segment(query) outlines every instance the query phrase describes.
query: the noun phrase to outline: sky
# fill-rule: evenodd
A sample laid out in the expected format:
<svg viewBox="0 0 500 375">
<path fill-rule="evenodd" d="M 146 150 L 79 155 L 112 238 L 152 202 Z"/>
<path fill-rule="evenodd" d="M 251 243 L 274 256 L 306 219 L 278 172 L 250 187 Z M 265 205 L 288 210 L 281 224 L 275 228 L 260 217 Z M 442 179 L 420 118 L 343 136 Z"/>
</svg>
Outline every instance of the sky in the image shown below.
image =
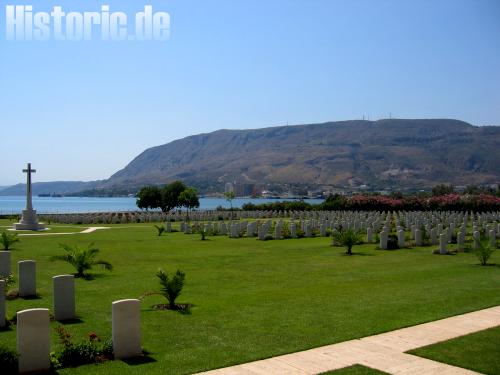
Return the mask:
<svg viewBox="0 0 500 375">
<path fill-rule="evenodd" d="M 164 0 L 118 1 L 0 0 L 0 137 L 1 143 L 0 186 L 24 182 L 23 168 L 28 161 L 38 170 L 33 181 L 84 180 L 104 179 L 121 169 L 145 149 L 191 135 L 224 129 L 237 129 L 367 118 L 455 118 L 477 125 L 500 125 L 500 0 L 364 0 Z M 6 5 L 33 5 L 33 12 L 51 12 L 54 6 L 61 6 L 66 12 L 98 12 L 105 3 L 111 10 L 124 12 L 132 18 L 147 5 L 170 15 L 170 38 L 165 41 L 103 41 L 98 38 L 87 41 L 6 41 Z"/>
</svg>

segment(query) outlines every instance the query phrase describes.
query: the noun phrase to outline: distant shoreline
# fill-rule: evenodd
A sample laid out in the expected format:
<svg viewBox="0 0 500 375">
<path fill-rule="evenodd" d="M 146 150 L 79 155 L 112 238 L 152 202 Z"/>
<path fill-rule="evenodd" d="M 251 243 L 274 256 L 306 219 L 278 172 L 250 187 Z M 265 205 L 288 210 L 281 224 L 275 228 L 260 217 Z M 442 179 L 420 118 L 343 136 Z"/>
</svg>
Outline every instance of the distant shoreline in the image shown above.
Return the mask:
<svg viewBox="0 0 500 375">
<path fill-rule="evenodd" d="M 136 197 L 43 197 L 33 196 L 33 205 L 38 214 L 71 214 L 94 213 L 137 212 L 142 212 L 136 205 Z M 0 196 L 0 215 L 4 216 L 19 215 L 25 207 L 25 196 Z M 201 211 L 214 210 L 220 207 L 226 209 L 230 209 L 230 204 L 225 198 L 203 197 L 200 200 L 200 206 L 197 210 Z M 257 204 L 266 203 L 272 203 L 282 201 L 298 201 L 302 198 L 235 198 L 232 202 L 233 208 L 239 208 L 246 203 L 253 203 Z M 321 203 L 324 199 L 310 198 L 304 199 L 311 203 Z"/>
</svg>

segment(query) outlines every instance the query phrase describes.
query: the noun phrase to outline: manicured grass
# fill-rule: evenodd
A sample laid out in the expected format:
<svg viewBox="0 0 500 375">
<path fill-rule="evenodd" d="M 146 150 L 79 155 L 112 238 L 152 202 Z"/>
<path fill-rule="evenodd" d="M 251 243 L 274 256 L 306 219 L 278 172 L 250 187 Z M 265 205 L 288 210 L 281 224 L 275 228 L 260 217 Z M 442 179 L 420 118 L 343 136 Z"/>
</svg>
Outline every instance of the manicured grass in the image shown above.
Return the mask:
<svg viewBox="0 0 500 375">
<path fill-rule="evenodd" d="M 387 373 L 361 365 L 354 365 L 352 366 L 351 366 L 336 370 L 323 373 L 323 374 L 320 375 L 380 375 L 387 374 Z"/>
<path fill-rule="evenodd" d="M 51 276 L 74 272 L 65 262 L 49 262 L 49 256 L 62 253 L 58 243 L 85 245 L 93 241 L 101 250 L 99 257 L 112 263 L 115 268 L 113 272 L 99 271 L 93 281 L 76 279 L 77 311 L 82 322 L 65 326 L 76 339 L 84 339 L 89 332 L 95 332 L 105 339 L 111 336 L 111 302 L 120 299 L 141 297 L 145 292 L 160 289 L 155 273 L 160 266 L 171 273 L 179 268 L 186 273 L 186 285 L 178 302 L 194 304 L 191 315 L 151 309 L 152 305 L 165 302 L 160 295 L 143 299 L 141 314 L 143 346 L 150 354 L 151 362 L 135 366 L 118 361 L 103 364 L 60 370 L 61 374 L 86 374 L 90 373 L 117 374 L 184 374 L 226 366 L 367 336 L 500 304 L 500 267 L 479 267 L 474 254 L 463 253 L 452 256 L 431 255 L 431 248 L 386 251 L 374 250 L 375 244 L 356 246 L 352 257 L 343 255 L 344 249 L 330 247 L 330 238 L 317 238 L 263 242 L 252 238 L 231 239 L 219 236 L 201 242 L 200 236 L 175 233 L 159 237 L 152 224 L 117 225 L 112 229 L 68 236 L 44 236 L 24 237 L 12 252 L 14 274 L 17 279 L 16 261 L 24 259 L 36 259 L 38 287 L 41 299 L 8 301 L 8 315 L 13 316 L 17 310 L 36 307 L 52 307 Z M 15 330 L 0 332 L 0 341 L 15 349 Z M 497 251 L 490 261 L 500 263 L 500 257 Z M 53 334 L 53 350 L 57 349 L 57 337 Z"/>
<path fill-rule="evenodd" d="M 465 368 L 485 374 L 500 374 L 500 327 L 493 328 L 425 347 L 410 351 L 409 353 L 452 365 Z"/>
</svg>

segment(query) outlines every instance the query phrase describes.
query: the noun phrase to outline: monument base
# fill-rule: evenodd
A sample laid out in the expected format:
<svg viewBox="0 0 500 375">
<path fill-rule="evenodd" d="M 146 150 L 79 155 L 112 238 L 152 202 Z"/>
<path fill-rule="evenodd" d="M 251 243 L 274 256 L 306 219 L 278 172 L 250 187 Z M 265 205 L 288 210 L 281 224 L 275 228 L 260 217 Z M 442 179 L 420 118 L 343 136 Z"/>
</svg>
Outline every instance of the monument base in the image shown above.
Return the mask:
<svg viewBox="0 0 500 375">
<path fill-rule="evenodd" d="M 20 222 L 13 225 L 14 230 L 28 230 L 37 231 L 47 229 L 43 223 L 39 223 L 36 213 L 36 210 L 22 210 L 22 217 Z"/>
</svg>

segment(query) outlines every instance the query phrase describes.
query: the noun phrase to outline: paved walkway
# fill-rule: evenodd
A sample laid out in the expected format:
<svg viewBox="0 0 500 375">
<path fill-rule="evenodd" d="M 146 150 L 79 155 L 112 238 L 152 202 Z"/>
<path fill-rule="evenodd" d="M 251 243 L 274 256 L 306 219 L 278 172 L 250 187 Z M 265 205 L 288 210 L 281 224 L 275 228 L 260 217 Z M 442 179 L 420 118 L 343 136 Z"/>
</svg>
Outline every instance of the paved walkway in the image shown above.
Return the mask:
<svg viewBox="0 0 500 375">
<path fill-rule="evenodd" d="M 500 306 L 486 309 L 376 335 L 312 349 L 239 365 L 210 371 L 202 373 L 208 375 L 234 375 L 245 374 L 249 375 L 262 374 L 316 374 L 359 364 L 393 374 L 410 374 L 414 375 L 437 374 L 441 375 L 462 374 L 477 374 L 472 371 L 404 353 L 407 351 L 500 325 Z"/>
<path fill-rule="evenodd" d="M 85 234 L 91 233 L 97 230 L 101 230 L 110 229 L 109 227 L 89 227 L 79 232 L 61 232 L 61 233 L 45 231 L 41 231 L 38 233 L 19 233 L 18 236 L 42 236 L 63 235 Z"/>
</svg>

